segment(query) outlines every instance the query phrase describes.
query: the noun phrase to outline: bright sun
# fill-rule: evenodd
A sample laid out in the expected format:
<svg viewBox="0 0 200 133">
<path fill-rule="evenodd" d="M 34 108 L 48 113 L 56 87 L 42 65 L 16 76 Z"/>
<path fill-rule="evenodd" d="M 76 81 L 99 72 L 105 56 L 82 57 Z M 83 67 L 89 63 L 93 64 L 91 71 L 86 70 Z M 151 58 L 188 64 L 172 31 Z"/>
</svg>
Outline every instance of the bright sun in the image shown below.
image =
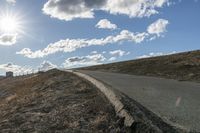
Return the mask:
<svg viewBox="0 0 200 133">
<path fill-rule="evenodd" d="M 19 22 L 16 18 L 15 16 L 9 15 L 4 15 L 0 17 L 0 30 L 3 32 L 10 32 L 8 33 L 13 32 L 17 32 L 19 30 L 20 26 Z"/>
</svg>

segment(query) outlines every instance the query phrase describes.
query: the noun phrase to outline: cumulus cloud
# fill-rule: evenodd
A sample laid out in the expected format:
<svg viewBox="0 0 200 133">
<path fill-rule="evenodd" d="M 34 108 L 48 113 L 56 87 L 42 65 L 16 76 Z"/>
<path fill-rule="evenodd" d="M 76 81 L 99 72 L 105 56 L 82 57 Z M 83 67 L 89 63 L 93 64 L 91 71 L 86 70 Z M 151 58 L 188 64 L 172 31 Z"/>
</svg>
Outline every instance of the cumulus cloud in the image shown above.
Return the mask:
<svg viewBox="0 0 200 133">
<path fill-rule="evenodd" d="M 109 44 L 118 43 L 124 41 L 130 41 L 134 43 L 140 43 L 149 35 L 146 33 L 133 33 L 127 30 L 123 30 L 118 34 L 114 36 L 109 36 L 104 38 L 96 39 L 69 39 L 61 40 L 57 42 L 49 44 L 46 48 L 42 50 L 38 50 L 34 52 L 29 49 L 30 48 L 25 48 L 18 52 L 16 53 L 18 54 L 26 56 L 24 57 L 33 58 L 41 58 L 48 55 L 53 54 L 57 52 L 71 52 L 76 50 L 77 49 L 92 46 L 96 45 L 97 46 L 101 46 Z"/>
<path fill-rule="evenodd" d="M 111 61 L 117 60 L 117 57 L 120 57 L 130 54 L 130 52 L 128 52 L 121 50 L 113 50 L 115 51 L 110 51 L 109 54 L 113 56 L 108 60 Z"/>
<path fill-rule="evenodd" d="M 57 18 L 59 19 L 68 21 L 77 18 L 93 18 L 94 16 L 94 10 L 100 8 L 105 4 L 105 0 L 48 0 L 48 2 L 44 4 L 43 11 L 44 13 L 51 16 L 52 17 Z"/>
<path fill-rule="evenodd" d="M 37 70 L 29 66 L 22 66 L 11 63 L 4 64 L 0 64 L 0 70 L 7 72 L 7 71 L 11 71 L 16 74 L 22 74 L 33 73 L 33 72 L 38 70 L 42 71 L 46 71 L 54 68 L 57 68 L 57 66 L 48 61 L 44 61 L 39 65 Z"/>
<path fill-rule="evenodd" d="M 104 51 L 103 50 L 102 54 L 106 54 L 108 52 Z"/>
<path fill-rule="evenodd" d="M 93 18 L 96 10 L 100 10 L 108 12 L 111 14 L 121 14 L 126 15 L 130 17 L 148 17 L 154 14 L 158 14 L 158 9 L 163 7 L 164 5 L 169 4 L 169 0 L 48 0 L 45 4 L 43 8 L 43 12 L 48 15 L 52 17 L 67 21 L 72 20 L 76 18 Z"/>
<path fill-rule="evenodd" d="M 97 38 L 91 39 L 72 39 L 66 38 L 68 39 L 58 41 L 54 43 L 49 44 L 47 47 L 41 50 L 33 51 L 31 49 L 27 48 L 22 49 L 21 51 L 17 52 L 16 53 L 24 56 L 30 58 L 40 58 L 59 52 L 72 52 L 78 49 L 91 46 L 102 46 L 110 44 L 115 44 L 127 41 L 130 42 L 137 43 L 135 44 L 140 43 L 146 40 L 150 40 L 151 38 L 155 36 L 155 34 L 159 34 L 158 38 L 165 30 L 167 25 L 167 24 L 164 26 L 160 26 L 163 27 L 159 29 L 155 28 L 155 32 L 151 31 L 150 33 L 149 27 L 154 27 L 151 25 L 157 25 L 155 24 L 160 23 L 159 20 L 150 25 L 148 28 L 149 31 L 147 31 L 140 33 L 136 32 L 136 33 L 126 30 L 123 30 L 119 33 L 115 35 L 104 37 L 106 38 L 102 38 L 96 39 Z"/>
<path fill-rule="evenodd" d="M 156 53 L 152 52 L 146 55 L 138 56 L 137 59 L 147 58 L 160 56 L 167 55 L 169 55 L 177 53 L 176 51 L 172 51 L 174 52 L 166 53 L 158 52 Z"/>
<path fill-rule="evenodd" d="M 129 53 L 130 52 L 126 53 L 125 51 L 121 50 L 116 50 L 114 51 L 113 51 L 108 52 L 113 56 L 120 56 L 118 57 L 124 56 L 124 55 Z"/>
<path fill-rule="evenodd" d="M 105 51 L 101 54 L 99 54 L 99 53 L 95 51 L 91 52 L 91 54 L 86 56 L 79 56 L 71 57 L 65 60 L 65 62 L 61 65 L 66 68 L 71 68 L 87 66 L 97 65 L 102 64 L 106 62 L 110 62 L 116 60 L 117 60 L 117 58 L 124 56 L 129 54 L 131 52 L 127 52 L 120 50 L 114 50 L 116 51 L 112 51 L 108 52 L 110 53 L 106 58 L 104 55 Z"/>
<path fill-rule="evenodd" d="M 108 0 L 107 3 L 107 4 L 104 8 L 104 9 L 112 14 L 121 14 L 128 15 L 130 17 L 140 17 L 138 18 L 144 17 L 148 17 L 154 14 L 156 14 L 158 13 L 157 8 L 161 8 L 162 7 L 166 4 L 169 3 L 168 0 L 119 0 L 121 1 L 113 0 Z"/>
<path fill-rule="evenodd" d="M 11 46 L 9 45 L 14 45 L 17 41 L 17 34 L 4 34 L 0 35 L 0 45 Z"/>
<path fill-rule="evenodd" d="M 30 67 L 26 66 L 22 66 L 16 65 L 12 63 L 8 63 L 6 64 L 2 64 L 0 65 L 0 69 L 4 71 L 11 71 L 15 73 L 16 75 L 16 73 L 19 74 L 23 74 L 30 73 L 34 70 Z"/>
<path fill-rule="evenodd" d="M 16 54 L 23 55 L 26 57 L 31 58 L 41 58 L 45 56 L 45 52 L 43 52 L 40 50 L 33 52 L 32 53 L 31 49 L 27 48 L 22 49 L 20 52 L 16 52 Z M 51 53 L 50 52 L 49 50 L 48 54 L 46 52 L 46 56 L 47 55 Z"/>
<path fill-rule="evenodd" d="M 162 34 L 160 33 L 166 32 L 166 28 L 169 23 L 169 21 L 164 19 L 158 19 L 158 20 L 151 24 L 147 29 L 148 33 L 151 34 L 157 34 L 155 35 L 159 36 Z"/>
<path fill-rule="evenodd" d="M 113 61 L 117 60 L 117 57 L 110 57 L 108 60 L 112 62 Z"/>
<path fill-rule="evenodd" d="M 92 51 L 91 54 L 97 54 L 99 52 L 95 51 Z"/>
<path fill-rule="evenodd" d="M 112 23 L 108 20 L 107 19 L 103 19 L 99 21 L 96 25 L 97 28 L 104 29 L 114 29 L 112 30 L 117 29 L 117 25 Z"/>
<path fill-rule="evenodd" d="M 16 0 L 7 0 L 5 1 L 11 4 L 15 4 L 16 2 Z"/>
<path fill-rule="evenodd" d="M 80 56 L 82 57 L 77 56 L 75 57 L 71 57 L 66 60 L 65 61 L 63 64 L 64 67 L 67 68 L 71 68 L 85 66 L 89 66 L 94 65 L 101 64 L 107 59 L 101 54 L 92 54 L 94 55 Z"/>
<path fill-rule="evenodd" d="M 52 69 L 57 68 L 57 66 L 48 61 L 43 61 L 39 67 L 38 66 L 39 71 L 47 71 Z"/>
</svg>

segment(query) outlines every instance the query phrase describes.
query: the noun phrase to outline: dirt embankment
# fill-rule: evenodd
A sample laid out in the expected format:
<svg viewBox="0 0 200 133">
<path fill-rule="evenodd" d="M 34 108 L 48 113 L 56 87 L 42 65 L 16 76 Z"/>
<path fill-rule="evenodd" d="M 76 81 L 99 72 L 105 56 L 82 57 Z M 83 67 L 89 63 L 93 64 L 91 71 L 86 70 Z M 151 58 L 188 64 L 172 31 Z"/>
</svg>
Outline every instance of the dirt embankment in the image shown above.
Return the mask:
<svg viewBox="0 0 200 133">
<path fill-rule="evenodd" d="M 69 133 L 78 132 L 128 132 L 129 130 L 123 126 L 123 119 L 118 118 L 115 114 L 114 109 L 104 96 L 95 87 L 83 80 L 72 74 L 58 71 L 59 70 L 52 70 L 48 72 L 25 77 L 9 79 L 5 79 L 0 81 L 0 132 L 6 133 L 11 132 L 25 132 L 29 133 L 34 132 L 48 133 L 53 132 L 71 132 Z"/>
<path fill-rule="evenodd" d="M 83 68 L 79 69 L 86 70 L 94 70 L 112 72 L 123 73 L 137 75 L 151 76 L 167 78 L 179 80 L 184 80 L 189 81 L 200 82 L 200 50 L 196 50 L 198 51 L 194 51 L 165 56 L 157 57 L 128 61 L 115 63 L 102 65 L 95 66 Z"/>
</svg>

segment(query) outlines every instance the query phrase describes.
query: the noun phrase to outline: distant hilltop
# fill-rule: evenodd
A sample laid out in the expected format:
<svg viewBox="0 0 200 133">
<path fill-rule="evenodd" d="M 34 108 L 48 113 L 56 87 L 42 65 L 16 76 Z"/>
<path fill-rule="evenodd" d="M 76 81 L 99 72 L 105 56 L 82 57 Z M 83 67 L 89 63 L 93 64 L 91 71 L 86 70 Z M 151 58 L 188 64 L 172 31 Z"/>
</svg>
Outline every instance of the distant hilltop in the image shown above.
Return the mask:
<svg viewBox="0 0 200 133">
<path fill-rule="evenodd" d="M 87 70 L 94 70 L 112 72 L 129 74 L 138 75 L 151 76 L 167 78 L 181 80 L 200 82 L 200 50 L 195 50 L 197 51 L 192 51 L 174 54 L 173 55 L 169 55 L 154 57 L 140 59 L 127 61 L 120 62 L 102 65 L 92 66 L 90 67 L 80 68 L 78 69 Z"/>
</svg>

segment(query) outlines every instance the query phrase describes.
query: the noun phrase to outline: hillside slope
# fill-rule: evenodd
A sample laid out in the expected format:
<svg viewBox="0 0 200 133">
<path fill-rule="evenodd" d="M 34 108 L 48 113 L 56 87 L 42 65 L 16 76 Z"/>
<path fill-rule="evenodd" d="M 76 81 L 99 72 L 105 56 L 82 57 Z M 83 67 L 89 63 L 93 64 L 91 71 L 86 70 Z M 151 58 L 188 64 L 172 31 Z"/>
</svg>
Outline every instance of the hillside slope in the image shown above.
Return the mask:
<svg viewBox="0 0 200 133">
<path fill-rule="evenodd" d="M 84 68 L 80 68 L 80 69 L 85 70 L 94 70 L 121 73 L 131 74 L 136 75 L 153 76 L 167 78 L 181 80 L 200 82 L 200 50 L 196 50 L 198 51 L 194 51 L 182 53 L 171 55 L 156 57 L 141 59 L 115 63 L 102 65 L 88 67 Z"/>
<path fill-rule="evenodd" d="M 40 133 L 67 132 L 73 133 L 74 132 L 123 132 L 124 128 L 122 124 L 122 120 L 115 115 L 114 109 L 104 96 L 94 87 L 85 81 L 76 76 L 72 74 L 63 72 L 56 70 L 52 70 L 45 73 L 41 73 L 34 75 L 27 76 L 0 80 L 0 132 L 4 133 L 15 132 L 28 132 L 26 133 L 36 132 Z"/>
</svg>

